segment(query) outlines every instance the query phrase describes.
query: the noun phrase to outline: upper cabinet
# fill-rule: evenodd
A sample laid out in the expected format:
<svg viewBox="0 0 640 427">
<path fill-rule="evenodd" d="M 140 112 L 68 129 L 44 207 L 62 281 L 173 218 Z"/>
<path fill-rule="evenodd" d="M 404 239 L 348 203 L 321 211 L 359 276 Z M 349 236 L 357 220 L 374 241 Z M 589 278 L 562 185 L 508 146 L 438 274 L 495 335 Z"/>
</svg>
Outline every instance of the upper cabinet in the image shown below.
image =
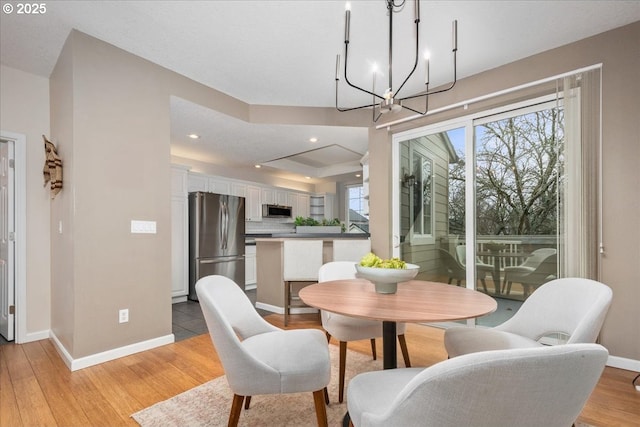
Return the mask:
<svg viewBox="0 0 640 427">
<path fill-rule="evenodd" d="M 290 206 L 292 210 L 292 222 L 298 215 L 305 218 L 311 217 L 320 221 L 324 219 L 333 219 L 337 217 L 335 206 L 335 195 L 327 193 L 323 194 L 312 194 L 268 186 L 263 186 L 253 183 L 197 173 L 189 173 L 185 171 L 187 192 L 193 192 L 198 191 L 232 195 L 245 198 L 245 219 L 252 222 L 263 221 L 262 214 L 262 204 L 268 204 Z M 173 185 L 183 185 L 177 183 Z"/>
<path fill-rule="evenodd" d="M 262 193 L 261 188 L 253 186 L 247 186 L 247 193 L 245 201 L 245 217 L 247 221 L 262 221 Z"/>
<path fill-rule="evenodd" d="M 232 181 L 223 178 L 197 174 L 189 172 L 187 184 L 188 192 L 195 192 L 199 191 L 212 193 L 229 195 L 232 194 Z"/>
<path fill-rule="evenodd" d="M 292 207 L 292 218 L 294 219 L 299 216 L 306 218 L 310 216 L 310 197 L 308 194 L 293 192 L 288 192 L 288 198 L 287 205 Z"/>
</svg>

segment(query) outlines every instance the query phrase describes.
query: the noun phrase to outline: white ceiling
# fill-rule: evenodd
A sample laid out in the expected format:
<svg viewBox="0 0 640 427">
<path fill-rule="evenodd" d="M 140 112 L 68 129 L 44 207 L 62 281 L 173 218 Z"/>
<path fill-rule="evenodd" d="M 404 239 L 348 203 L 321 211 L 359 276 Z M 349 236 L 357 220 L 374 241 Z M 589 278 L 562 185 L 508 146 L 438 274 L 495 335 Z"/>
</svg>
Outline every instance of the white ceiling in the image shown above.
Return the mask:
<svg viewBox="0 0 640 427">
<path fill-rule="evenodd" d="M 45 14 L 28 16 L 4 11 L 6 4 L 16 6 L 18 2 L 2 2 L 4 12 L 0 14 L 0 61 L 5 65 L 45 77 L 49 77 L 69 31 L 74 28 L 147 59 L 250 104 L 331 107 L 335 105 L 335 58 L 344 48 L 344 1 L 319 0 L 291 1 L 228 1 L 48 1 Z M 451 68 L 451 21 L 458 19 L 458 77 L 461 78 L 611 29 L 640 20 L 640 1 L 429 1 L 421 0 L 421 47 L 431 50 L 430 72 L 432 86 L 449 82 Z M 171 102 L 172 152 L 177 155 L 205 159 L 211 162 L 244 167 L 327 146 L 340 146 L 335 152 L 364 154 L 367 147 L 367 129 L 248 124 L 175 97 Z M 387 58 L 387 19 L 383 0 L 356 0 L 352 2 L 349 71 L 351 81 L 367 88 L 371 86 L 371 66 L 374 61 L 385 71 Z M 401 80 L 402 71 L 413 64 L 413 4 L 409 0 L 403 13 L 394 15 L 394 80 Z M 344 90 L 340 92 L 344 107 L 370 102 L 369 97 Z M 405 95 L 422 89 L 423 69 L 419 67 L 415 81 L 408 83 Z M 318 178 L 331 171 L 321 164 L 305 169 Z M 327 156 L 330 166 L 342 163 L 341 155 Z M 202 135 L 195 143 L 185 137 L 191 131 Z M 308 141 L 313 135 L 319 139 L 315 144 Z M 387 77 L 381 74 L 378 81 L 386 81 Z"/>
</svg>

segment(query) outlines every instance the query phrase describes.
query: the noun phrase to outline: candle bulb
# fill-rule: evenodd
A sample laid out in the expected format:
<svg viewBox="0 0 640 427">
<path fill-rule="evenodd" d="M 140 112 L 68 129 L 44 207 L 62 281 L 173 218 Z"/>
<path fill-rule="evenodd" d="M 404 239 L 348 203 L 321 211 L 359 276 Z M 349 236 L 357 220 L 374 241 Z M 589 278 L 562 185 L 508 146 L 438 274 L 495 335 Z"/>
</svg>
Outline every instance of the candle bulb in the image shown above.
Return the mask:
<svg viewBox="0 0 640 427">
<path fill-rule="evenodd" d="M 453 47 L 452 51 L 457 51 L 457 20 L 454 20 L 452 25 L 453 41 Z"/>
<path fill-rule="evenodd" d="M 419 22 L 420 20 L 420 0 L 415 0 L 415 22 Z"/>
<path fill-rule="evenodd" d="M 345 12 L 345 43 L 349 43 L 350 23 L 350 7 L 351 7 L 349 2 L 347 2 L 345 6 L 346 11 Z"/>
<path fill-rule="evenodd" d="M 429 83 L 429 52 L 425 52 L 424 56 L 425 62 L 425 85 L 428 85 Z"/>
<path fill-rule="evenodd" d="M 335 79 L 337 82 L 340 78 L 340 54 L 337 54 L 336 59 L 336 72 Z"/>
<path fill-rule="evenodd" d="M 377 69 L 377 64 L 373 64 L 372 69 L 373 82 L 372 85 L 372 92 L 376 93 L 375 92 L 376 79 Z"/>
</svg>

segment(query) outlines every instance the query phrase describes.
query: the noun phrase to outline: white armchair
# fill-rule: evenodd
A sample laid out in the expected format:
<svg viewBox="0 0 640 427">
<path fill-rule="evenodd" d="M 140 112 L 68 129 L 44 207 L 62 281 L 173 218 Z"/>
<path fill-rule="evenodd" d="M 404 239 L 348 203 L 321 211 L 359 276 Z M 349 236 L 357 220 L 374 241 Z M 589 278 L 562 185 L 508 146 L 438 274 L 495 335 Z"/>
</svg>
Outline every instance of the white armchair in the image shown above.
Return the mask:
<svg viewBox="0 0 640 427">
<path fill-rule="evenodd" d="M 450 358 L 473 352 L 514 348 L 539 347 L 543 345 L 540 341 L 542 337 L 559 333 L 568 337 L 566 344 L 577 343 L 593 343 L 597 338 L 612 299 L 612 291 L 608 286 L 593 280 L 578 278 L 564 278 L 551 281 L 543 285 L 527 299 L 512 318 L 493 328 L 452 327 L 446 330 L 444 336 L 444 344 Z"/>
<path fill-rule="evenodd" d="M 235 282 L 225 277 L 213 275 L 202 278 L 196 283 L 196 290 L 210 335 L 225 372 L 228 383 L 234 394 L 228 426 L 237 426 L 245 396 L 249 402 L 251 395 L 305 392 L 313 392 L 318 426 L 328 426 L 325 403 L 326 388 L 330 379 L 330 361 L 328 347 L 325 336 L 321 331 L 312 329 L 294 330 L 282 330 L 268 323 L 257 313 L 246 295 Z"/>
<path fill-rule="evenodd" d="M 359 427 L 458 427 L 462 426 L 485 427 L 508 426 L 530 427 L 549 426 L 570 426 L 576 420 L 599 379 L 607 360 L 608 350 L 597 344 L 574 344 L 562 346 L 504 350 L 470 354 L 447 360 L 427 368 L 396 369 L 362 373 L 351 380 L 348 389 L 348 410 L 352 426 Z"/>
<path fill-rule="evenodd" d="M 370 339 L 374 361 L 376 357 L 375 337 L 382 337 L 382 322 L 372 320 L 355 318 L 321 310 L 321 317 L 322 325 L 327 333 L 327 338 L 333 337 L 339 341 L 340 348 L 339 365 L 339 402 L 343 402 L 345 375 L 347 342 L 366 339 Z M 355 262 L 347 261 L 337 261 L 324 264 L 319 270 L 318 275 L 319 283 L 335 280 L 356 278 Z M 397 327 L 398 338 L 406 367 L 410 367 L 410 361 L 404 333 L 406 329 L 406 324 L 398 322 Z"/>
</svg>

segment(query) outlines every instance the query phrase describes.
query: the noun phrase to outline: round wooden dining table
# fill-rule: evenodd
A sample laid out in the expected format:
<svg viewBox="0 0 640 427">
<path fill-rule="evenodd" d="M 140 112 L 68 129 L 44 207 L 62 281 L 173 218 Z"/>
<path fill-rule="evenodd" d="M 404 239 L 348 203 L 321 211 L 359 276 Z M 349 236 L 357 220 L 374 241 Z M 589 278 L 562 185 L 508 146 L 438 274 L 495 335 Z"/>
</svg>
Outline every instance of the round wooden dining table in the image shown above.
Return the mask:
<svg viewBox="0 0 640 427">
<path fill-rule="evenodd" d="M 319 283 L 307 286 L 300 290 L 299 296 L 305 304 L 320 309 L 348 316 L 383 321 L 383 369 L 397 368 L 396 329 L 396 322 L 440 322 L 460 320 L 483 316 L 496 310 L 497 302 L 492 297 L 474 290 L 441 283 L 416 280 L 399 283 L 396 294 L 382 294 L 375 292 L 374 284 L 365 279 L 346 279 Z"/>
</svg>

